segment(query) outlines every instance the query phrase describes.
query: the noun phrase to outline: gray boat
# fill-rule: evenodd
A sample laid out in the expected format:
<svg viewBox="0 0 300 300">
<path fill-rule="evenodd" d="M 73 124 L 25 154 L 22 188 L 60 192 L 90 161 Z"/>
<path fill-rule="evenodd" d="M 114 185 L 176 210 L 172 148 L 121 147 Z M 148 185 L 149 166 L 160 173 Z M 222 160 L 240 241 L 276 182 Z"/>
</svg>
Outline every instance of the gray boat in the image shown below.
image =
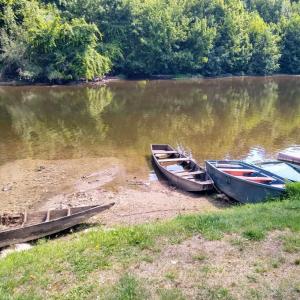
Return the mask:
<svg viewBox="0 0 300 300">
<path fill-rule="evenodd" d="M 193 159 L 188 157 L 185 155 L 180 153 L 173 148 L 169 145 L 165 144 L 151 144 L 151 151 L 154 163 L 161 172 L 168 180 L 171 184 L 185 191 L 192 192 L 198 192 L 205 191 L 213 189 L 213 182 L 205 170 L 205 169 L 198 165 Z"/>
<path fill-rule="evenodd" d="M 72 227 L 97 214 L 112 207 L 115 203 L 111 203 L 106 205 L 100 205 L 77 207 L 62 209 L 44 211 L 13 214 L 4 214 L 0 215 L 0 248 L 14 244 L 33 240 L 62 231 L 68 228 Z"/>
<path fill-rule="evenodd" d="M 285 181 L 279 176 L 253 165 L 251 165 L 241 161 L 229 160 L 224 160 L 222 161 L 206 161 L 206 170 L 214 182 L 216 188 L 231 198 L 232 198 L 241 203 L 255 203 L 262 202 L 269 199 L 282 196 L 285 191 Z"/>
<path fill-rule="evenodd" d="M 268 171 L 273 173 L 279 176 L 285 180 L 288 180 L 294 182 L 300 182 L 300 166 L 294 165 L 293 164 L 281 161 L 263 161 L 265 162 L 260 162 L 254 163 L 254 165 Z"/>
<path fill-rule="evenodd" d="M 290 147 L 286 149 L 285 150 L 278 153 L 278 160 L 285 161 L 285 162 L 289 162 L 291 163 L 300 165 L 300 146 L 293 146 L 295 147 Z"/>
</svg>

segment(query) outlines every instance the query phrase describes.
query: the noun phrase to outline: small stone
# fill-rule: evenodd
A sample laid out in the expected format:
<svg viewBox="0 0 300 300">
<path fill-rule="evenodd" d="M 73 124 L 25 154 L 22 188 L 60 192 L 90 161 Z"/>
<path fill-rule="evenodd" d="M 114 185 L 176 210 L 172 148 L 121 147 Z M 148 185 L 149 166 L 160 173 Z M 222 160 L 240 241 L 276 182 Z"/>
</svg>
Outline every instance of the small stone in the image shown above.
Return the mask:
<svg viewBox="0 0 300 300">
<path fill-rule="evenodd" d="M 12 186 L 13 185 L 9 184 L 5 186 L 1 189 L 4 193 L 5 192 L 12 190 Z"/>
<path fill-rule="evenodd" d="M 38 172 L 39 172 L 45 169 L 45 166 L 39 166 L 34 170 Z"/>
</svg>

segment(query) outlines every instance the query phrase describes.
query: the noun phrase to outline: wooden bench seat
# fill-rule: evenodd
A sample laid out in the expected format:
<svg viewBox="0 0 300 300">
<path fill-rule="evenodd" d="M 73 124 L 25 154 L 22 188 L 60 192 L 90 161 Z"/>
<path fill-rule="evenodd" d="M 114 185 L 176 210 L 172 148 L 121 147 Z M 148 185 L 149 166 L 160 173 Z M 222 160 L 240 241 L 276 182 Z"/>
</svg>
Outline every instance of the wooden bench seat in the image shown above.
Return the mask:
<svg viewBox="0 0 300 300">
<path fill-rule="evenodd" d="M 174 154 L 179 153 L 177 151 L 173 151 L 163 150 L 153 150 L 153 153 L 156 154 Z"/>
<path fill-rule="evenodd" d="M 242 166 L 238 164 L 233 164 L 227 163 L 229 164 L 223 163 L 225 164 L 217 164 L 215 165 L 217 169 L 218 168 L 239 168 Z"/>
<path fill-rule="evenodd" d="M 188 158 L 173 158 L 168 159 L 158 159 L 159 162 L 178 162 L 183 161 L 181 162 L 185 161 L 189 161 L 192 159 Z"/>
<path fill-rule="evenodd" d="M 181 177 L 183 176 L 196 175 L 204 174 L 206 172 L 202 171 L 195 171 L 191 172 L 183 172 L 177 173 L 175 174 Z"/>
<path fill-rule="evenodd" d="M 240 178 L 242 179 L 256 182 L 260 183 L 273 181 L 277 180 L 271 177 L 253 177 L 241 176 L 237 176 L 235 177 Z"/>
<path fill-rule="evenodd" d="M 190 179 L 190 181 L 197 182 L 203 185 L 213 185 L 213 181 L 211 180 L 199 181 L 201 180 L 197 179 L 193 178 L 194 179 Z"/>
<path fill-rule="evenodd" d="M 219 169 L 224 172 L 232 175 L 243 176 L 245 174 L 251 174 L 257 171 L 253 170 L 254 169 L 229 169 L 225 168 L 223 169 Z"/>
</svg>

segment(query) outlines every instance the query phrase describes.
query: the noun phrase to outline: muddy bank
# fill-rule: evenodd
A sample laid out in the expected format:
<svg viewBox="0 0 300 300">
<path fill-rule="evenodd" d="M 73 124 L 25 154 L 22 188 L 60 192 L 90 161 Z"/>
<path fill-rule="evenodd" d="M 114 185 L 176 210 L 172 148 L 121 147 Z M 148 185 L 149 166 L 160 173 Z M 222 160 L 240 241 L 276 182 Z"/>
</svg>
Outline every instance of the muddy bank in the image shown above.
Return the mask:
<svg viewBox="0 0 300 300">
<path fill-rule="evenodd" d="M 186 193 L 179 191 L 163 182 L 146 178 L 137 178 L 133 174 L 127 173 L 125 168 L 117 158 L 84 158 L 80 159 L 60 160 L 52 161 L 48 160 L 33 160 L 29 159 L 19 160 L 0 166 L 0 202 L 1 212 L 17 212 L 25 209 L 34 210 L 42 210 L 50 208 L 59 208 L 70 206 L 86 205 L 99 203 L 104 204 L 115 201 L 115 206 L 108 211 L 95 217 L 91 221 L 109 225 L 118 224 L 131 224 L 172 217 L 178 214 L 216 210 L 229 205 L 224 202 L 214 200 L 211 196 Z"/>
</svg>

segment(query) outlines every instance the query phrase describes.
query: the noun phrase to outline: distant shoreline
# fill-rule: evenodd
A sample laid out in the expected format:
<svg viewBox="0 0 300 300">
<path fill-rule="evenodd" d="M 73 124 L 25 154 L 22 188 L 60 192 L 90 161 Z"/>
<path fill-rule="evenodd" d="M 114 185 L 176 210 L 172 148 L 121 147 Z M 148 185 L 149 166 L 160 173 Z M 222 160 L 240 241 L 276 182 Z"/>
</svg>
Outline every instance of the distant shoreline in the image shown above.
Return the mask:
<svg viewBox="0 0 300 300">
<path fill-rule="evenodd" d="M 46 82 L 33 82 L 22 80 L 0 80 L 0 87 L 10 86 L 14 87 L 15 86 L 101 86 L 111 82 L 118 81 L 124 81 L 147 80 L 201 80 L 218 79 L 241 78 L 267 78 L 290 77 L 300 77 L 300 74 L 288 74 L 280 73 L 282 74 L 264 75 L 236 75 L 228 74 L 216 76 L 189 75 L 158 75 L 133 77 L 113 76 L 107 76 L 102 79 L 91 81 L 73 81 L 61 83 L 55 82 L 56 83 Z"/>
</svg>

